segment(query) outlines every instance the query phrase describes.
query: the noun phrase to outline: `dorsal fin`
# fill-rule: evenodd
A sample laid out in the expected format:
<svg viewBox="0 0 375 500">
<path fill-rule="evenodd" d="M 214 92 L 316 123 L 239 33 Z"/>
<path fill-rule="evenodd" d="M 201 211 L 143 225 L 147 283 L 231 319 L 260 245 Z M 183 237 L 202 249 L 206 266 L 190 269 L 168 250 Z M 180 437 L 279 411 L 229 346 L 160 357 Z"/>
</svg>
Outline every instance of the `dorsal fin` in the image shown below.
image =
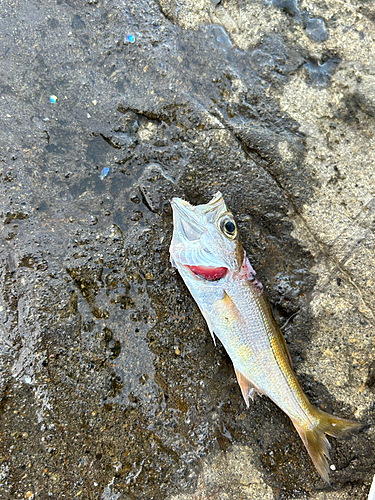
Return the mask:
<svg viewBox="0 0 375 500">
<path fill-rule="evenodd" d="M 262 302 L 263 309 L 267 314 L 267 319 L 271 322 L 274 327 L 274 333 L 279 345 L 281 351 L 284 357 L 289 363 L 292 369 L 292 361 L 291 356 L 284 337 L 279 327 L 274 318 L 269 304 L 267 299 L 263 296 L 258 299 Z"/>
</svg>

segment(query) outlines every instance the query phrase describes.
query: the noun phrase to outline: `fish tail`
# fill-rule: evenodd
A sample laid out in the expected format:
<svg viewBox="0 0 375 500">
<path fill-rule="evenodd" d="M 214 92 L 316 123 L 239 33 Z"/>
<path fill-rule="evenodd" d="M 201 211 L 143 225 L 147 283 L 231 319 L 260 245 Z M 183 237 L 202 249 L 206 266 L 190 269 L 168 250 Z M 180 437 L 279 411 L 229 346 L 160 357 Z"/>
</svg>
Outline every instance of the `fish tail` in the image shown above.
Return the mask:
<svg viewBox="0 0 375 500">
<path fill-rule="evenodd" d="M 330 444 L 325 434 L 338 438 L 342 437 L 348 432 L 361 429 L 364 424 L 334 416 L 316 408 L 312 407 L 311 411 L 314 421 L 318 421 L 315 425 L 309 428 L 294 419 L 292 421 L 302 440 L 317 470 L 323 479 L 329 484 L 329 464 L 328 464 Z"/>
</svg>

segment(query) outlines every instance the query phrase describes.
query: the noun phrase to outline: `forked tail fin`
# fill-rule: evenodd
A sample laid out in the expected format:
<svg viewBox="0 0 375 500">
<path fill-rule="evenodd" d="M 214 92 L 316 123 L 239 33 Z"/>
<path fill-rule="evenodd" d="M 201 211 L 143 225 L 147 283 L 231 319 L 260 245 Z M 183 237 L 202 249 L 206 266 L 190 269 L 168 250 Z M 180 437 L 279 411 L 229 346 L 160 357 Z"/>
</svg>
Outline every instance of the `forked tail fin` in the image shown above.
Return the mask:
<svg viewBox="0 0 375 500">
<path fill-rule="evenodd" d="M 318 421 L 317 425 L 309 429 L 307 429 L 297 421 L 292 419 L 292 421 L 302 440 L 317 470 L 323 479 L 329 484 L 329 465 L 327 459 L 329 455 L 330 444 L 325 434 L 338 438 L 351 431 L 361 429 L 364 424 L 334 416 L 327 413 L 316 408 L 312 408 L 313 415 Z"/>
</svg>

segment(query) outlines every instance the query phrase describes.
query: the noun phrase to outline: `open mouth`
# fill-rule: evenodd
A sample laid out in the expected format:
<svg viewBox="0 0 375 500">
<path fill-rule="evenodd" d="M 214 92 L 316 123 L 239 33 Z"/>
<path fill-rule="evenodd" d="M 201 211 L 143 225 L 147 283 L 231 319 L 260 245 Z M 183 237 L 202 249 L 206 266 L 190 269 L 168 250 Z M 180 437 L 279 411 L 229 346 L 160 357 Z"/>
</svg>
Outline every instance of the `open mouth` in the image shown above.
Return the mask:
<svg viewBox="0 0 375 500">
<path fill-rule="evenodd" d="M 225 267 L 200 266 L 199 266 L 185 266 L 197 276 L 208 281 L 217 281 L 224 277 L 227 273 L 228 269 Z"/>
</svg>

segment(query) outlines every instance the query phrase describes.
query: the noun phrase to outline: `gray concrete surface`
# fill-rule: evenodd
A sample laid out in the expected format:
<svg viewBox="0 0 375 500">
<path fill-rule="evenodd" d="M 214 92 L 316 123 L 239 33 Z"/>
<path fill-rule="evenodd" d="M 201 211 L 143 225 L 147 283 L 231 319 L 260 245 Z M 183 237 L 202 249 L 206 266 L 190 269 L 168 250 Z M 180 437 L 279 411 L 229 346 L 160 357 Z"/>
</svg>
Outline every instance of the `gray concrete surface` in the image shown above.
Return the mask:
<svg viewBox="0 0 375 500">
<path fill-rule="evenodd" d="M 0 398 L 0 499 L 73 499 L 296 499 L 323 500 L 366 499 L 375 470 L 374 439 L 375 348 L 374 340 L 375 108 L 375 9 L 371 1 L 308 2 L 292 0 L 244 1 L 178 0 L 140 1 L 3 0 L 0 7 L 1 207 Z M 215 348 L 201 316 L 178 275 L 170 268 L 168 250 L 172 225 L 169 197 L 179 194 L 194 203 L 206 202 L 220 189 L 239 222 L 244 245 L 268 295 L 277 320 L 282 325 L 298 376 L 311 402 L 330 412 L 367 423 L 365 430 L 342 441 L 331 440 L 332 486 L 323 485 L 288 418 L 269 399 L 259 398 L 246 410 L 229 360 L 221 346 Z"/>
</svg>

